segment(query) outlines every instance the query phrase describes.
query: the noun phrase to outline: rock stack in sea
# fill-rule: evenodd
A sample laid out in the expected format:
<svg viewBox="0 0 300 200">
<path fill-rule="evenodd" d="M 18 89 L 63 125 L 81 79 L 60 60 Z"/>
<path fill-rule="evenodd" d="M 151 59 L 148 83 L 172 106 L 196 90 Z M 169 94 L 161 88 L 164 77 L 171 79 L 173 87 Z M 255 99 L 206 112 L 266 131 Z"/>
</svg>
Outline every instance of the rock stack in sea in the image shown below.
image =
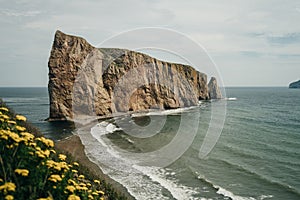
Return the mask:
<svg viewBox="0 0 300 200">
<path fill-rule="evenodd" d="M 219 87 L 217 83 L 217 81 L 215 77 L 214 78 L 213 76 L 208 84 L 208 90 L 209 98 L 212 99 L 221 99 L 222 97 L 222 95 Z"/>
<path fill-rule="evenodd" d="M 216 79 L 212 78 L 207 86 L 207 75 L 197 71 L 192 66 L 161 61 L 142 53 L 124 49 L 106 48 L 96 48 L 91 45 L 84 39 L 80 37 L 68 35 L 60 31 L 56 31 L 54 40 L 48 64 L 49 70 L 49 82 L 48 86 L 50 101 L 50 120 L 73 120 L 74 114 L 81 115 L 85 115 L 110 116 L 114 113 L 118 112 L 139 111 L 151 109 L 172 109 L 197 105 L 200 100 L 218 99 L 222 97 Z"/>
<path fill-rule="evenodd" d="M 299 88 L 300 88 L 300 80 L 295 82 L 290 83 L 289 88 L 294 88 L 292 89 Z"/>
</svg>

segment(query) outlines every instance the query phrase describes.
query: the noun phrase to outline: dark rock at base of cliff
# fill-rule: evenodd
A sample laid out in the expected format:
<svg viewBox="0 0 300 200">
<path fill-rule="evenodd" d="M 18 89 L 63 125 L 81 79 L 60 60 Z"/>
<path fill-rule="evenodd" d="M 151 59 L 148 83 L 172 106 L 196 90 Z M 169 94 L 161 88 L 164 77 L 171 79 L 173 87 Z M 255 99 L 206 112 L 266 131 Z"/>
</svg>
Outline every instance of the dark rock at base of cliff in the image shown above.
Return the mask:
<svg viewBox="0 0 300 200">
<path fill-rule="evenodd" d="M 295 82 L 294 82 L 289 85 L 289 88 L 294 89 L 298 88 L 299 90 L 300 86 L 300 80 Z"/>
</svg>

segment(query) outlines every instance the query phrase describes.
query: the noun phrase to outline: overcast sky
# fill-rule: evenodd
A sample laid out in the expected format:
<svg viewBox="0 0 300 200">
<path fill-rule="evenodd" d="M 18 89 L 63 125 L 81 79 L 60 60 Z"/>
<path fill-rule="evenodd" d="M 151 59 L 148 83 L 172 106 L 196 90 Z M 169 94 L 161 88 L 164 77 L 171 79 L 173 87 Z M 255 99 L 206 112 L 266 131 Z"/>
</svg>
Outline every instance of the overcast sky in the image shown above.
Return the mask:
<svg viewBox="0 0 300 200">
<path fill-rule="evenodd" d="M 54 1 L 26 0 L 14 1 L 10 0 L 0 1 L 0 44 L 0 86 L 47 86 L 48 78 L 48 69 L 47 64 L 55 31 L 58 29 L 70 34 L 79 35 L 87 39 L 91 44 L 95 46 L 108 38 L 121 32 L 144 27 L 151 27 L 166 28 L 178 31 L 203 46 L 216 64 L 224 81 L 225 86 L 286 86 L 292 81 L 300 79 L 300 1 L 296 0 L 284 1 L 275 0 L 265 1 L 258 0 L 240 1 L 225 0 L 221 1 L 207 1 L 191 0 L 187 1 L 161 0 L 98 0 L 85 1 L 81 0 L 67 1 Z"/>
</svg>

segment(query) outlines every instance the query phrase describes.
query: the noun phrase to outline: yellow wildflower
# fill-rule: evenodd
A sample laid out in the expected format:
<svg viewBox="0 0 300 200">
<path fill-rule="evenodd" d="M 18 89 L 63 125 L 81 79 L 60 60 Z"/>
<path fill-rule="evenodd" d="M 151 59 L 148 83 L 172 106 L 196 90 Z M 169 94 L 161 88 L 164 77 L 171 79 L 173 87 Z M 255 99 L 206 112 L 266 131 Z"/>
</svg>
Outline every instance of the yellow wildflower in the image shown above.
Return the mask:
<svg viewBox="0 0 300 200">
<path fill-rule="evenodd" d="M 50 152 L 53 152 L 51 153 L 56 154 L 56 151 L 53 149 L 51 149 Z"/>
<path fill-rule="evenodd" d="M 0 191 L 2 191 L 3 189 L 4 193 L 7 193 L 9 191 L 15 191 L 16 187 L 16 185 L 15 184 L 11 182 L 9 182 L 5 183 L 5 184 L 0 186 Z"/>
<path fill-rule="evenodd" d="M 9 112 L 8 108 L 4 107 L 0 107 L 0 110 L 4 111 Z"/>
<path fill-rule="evenodd" d="M 77 173 L 78 171 L 74 169 L 72 169 L 73 174 L 74 173 Z"/>
<path fill-rule="evenodd" d="M 80 197 L 76 195 L 73 194 L 69 196 L 67 200 L 80 200 Z"/>
<path fill-rule="evenodd" d="M 70 185 L 69 185 L 65 188 L 72 193 L 74 193 L 74 192 L 76 189 L 74 186 Z"/>
<path fill-rule="evenodd" d="M 30 141 L 29 146 L 34 147 L 38 146 L 37 145 L 35 142 L 31 142 Z"/>
<path fill-rule="evenodd" d="M 92 195 L 88 195 L 88 198 L 92 200 L 94 199 Z"/>
<path fill-rule="evenodd" d="M 68 180 L 68 184 L 78 185 L 77 184 L 74 180 L 70 179 Z"/>
<path fill-rule="evenodd" d="M 75 186 L 76 190 L 82 190 L 87 191 L 88 189 L 88 188 L 84 186 L 77 185 Z"/>
<path fill-rule="evenodd" d="M 12 144 L 10 145 L 6 145 L 6 148 L 11 149 L 15 146 Z"/>
<path fill-rule="evenodd" d="M 74 162 L 73 164 L 74 166 L 78 166 L 80 165 L 76 162 Z"/>
<path fill-rule="evenodd" d="M 28 141 L 32 141 L 33 140 L 35 136 L 32 134 L 27 132 L 24 132 L 20 133 L 21 137 L 22 135 L 24 139 Z"/>
<path fill-rule="evenodd" d="M 68 170 L 69 168 L 67 163 L 65 162 L 56 162 L 52 160 L 47 160 L 46 165 L 49 167 L 47 168 L 52 168 L 57 170 L 59 171 L 63 169 L 64 169 Z"/>
<path fill-rule="evenodd" d="M 94 183 L 99 184 L 100 184 L 100 181 L 98 180 L 94 180 Z"/>
<path fill-rule="evenodd" d="M 47 148 L 45 151 L 41 150 L 37 150 L 36 153 L 37 156 L 41 158 L 44 158 L 49 157 L 50 153 L 50 152 Z"/>
<path fill-rule="evenodd" d="M 84 187 L 87 185 L 84 183 L 80 183 L 79 186 Z"/>
<path fill-rule="evenodd" d="M 38 145 L 35 149 L 38 151 L 41 151 L 41 149 Z"/>
<path fill-rule="evenodd" d="M 52 200 L 54 199 L 50 196 L 46 198 L 40 198 L 36 200 Z"/>
<path fill-rule="evenodd" d="M 9 116 L 5 115 L 0 115 L 0 117 L 6 120 L 10 119 L 9 118 Z"/>
<path fill-rule="evenodd" d="M 47 150 L 43 151 L 44 155 L 47 157 L 51 156 L 50 155 L 50 150 L 46 149 Z"/>
<path fill-rule="evenodd" d="M 28 176 L 29 172 L 29 170 L 25 169 L 16 169 L 15 172 L 16 173 L 22 176 Z"/>
<path fill-rule="evenodd" d="M 100 195 L 96 192 L 93 192 L 92 195 L 96 196 Z"/>
<path fill-rule="evenodd" d="M 84 179 L 85 178 L 84 175 L 79 175 L 78 179 L 79 178 L 80 179 Z"/>
<path fill-rule="evenodd" d="M 10 120 L 8 121 L 7 122 L 7 123 L 12 124 L 16 124 L 16 122 L 11 120 Z"/>
<path fill-rule="evenodd" d="M 65 160 L 67 156 L 63 154 L 59 154 L 59 159 L 63 161 Z"/>
<path fill-rule="evenodd" d="M 16 119 L 19 121 L 26 121 L 26 117 L 25 117 L 21 115 L 16 115 Z"/>
<path fill-rule="evenodd" d="M 87 191 L 89 189 L 86 187 L 82 187 L 81 190 Z"/>
<path fill-rule="evenodd" d="M 49 168 L 53 168 L 51 167 L 55 166 L 56 162 L 52 160 L 48 160 L 47 159 L 46 164 Z"/>
<path fill-rule="evenodd" d="M 7 195 L 6 197 L 5 195 L 5 200 L 13 200 L 15 198 L 11 195 Z"/>
<path fill-rule="evenodd" d="M 36 153 L 39 158 L 43 158 L 43 159 L 47 157 L 41 152 L 39 151 L 37 152 Z"/>
<path fill-rule="evenodd" d="M 13 139 L 15 142 L 19 143 L 21 140 L 22 142 L 22 140 L 17 133 L 15 133 L 10 131 L 6 132 L 8 133 L 9 137 Z"/>
<path fill-rule="evenodd" d="M 90 187 L 92 185 L 89 183 L 85 184 Z"/>
<path fill-rule="evenodd" d="M 103 195 L 106 194 L 102 191 L 95 191 L 99 194 Z"/>
<path fill-rule="evenodd" d="M 40 141 L 46 145 L 46 146 L 50 147 L 54 147 L 54 143 L 51 139 L 47 139 L 43 137 L 40 137 L 36 139 L 36 140 Z"/>
<path fill-rule="evenodd" d="M 19 131 L 21 132 L 26 130 L 26 128 L 21 126 L 16 125 L 18 126 L 14 127 Z"/>
<path fill-rule="evenodd" d="M 6 135 L 0 135 L 0 138 L 6 140 L 8 140 L 8 136 Z"/>
<path fill-rule="evenodd" d="M 62 177 L 61 179 L 60 175 L 54 174 L 52 175 L 47 179 L 54 182 L 61 181 L 62 181 Z"/>
<path fill-rule="evenodd" d="M 0 178 L 0 182 L 3 182 L 3 179 Z"/>
</svg>

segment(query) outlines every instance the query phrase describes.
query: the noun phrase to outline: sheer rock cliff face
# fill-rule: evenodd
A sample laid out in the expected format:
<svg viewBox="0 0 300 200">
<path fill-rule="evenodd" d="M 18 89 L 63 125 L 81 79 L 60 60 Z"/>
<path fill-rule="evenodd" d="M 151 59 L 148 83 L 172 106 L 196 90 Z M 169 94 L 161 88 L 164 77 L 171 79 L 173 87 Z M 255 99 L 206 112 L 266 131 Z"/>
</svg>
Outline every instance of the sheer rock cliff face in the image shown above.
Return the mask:
<svg viewBox="0 0 300 200">
<path fill-rule="evenodd" d="M 85 40 L 79 37 L 67 35 L 57 30 L 48 63 L 49 71 L 49 82 L 48 86 L 50 101 L 50 120 L 71 120 L 78 116 L 95 115 L 108 117 L 117 112 L 138 111 L 153 109 L 172 109 L 197 105 L 199 100 L 206 100 L 212 98 L 220 98 L 220 93 L 216 80 L 213 81 L 209 92 L 207 82 L 207 76 L 203 73 L 197 71 L 190 66 L 161 61 L 141 53 L 123 49 L 104 48 L 98 49 L 92 46 Z"/>
</svg>

